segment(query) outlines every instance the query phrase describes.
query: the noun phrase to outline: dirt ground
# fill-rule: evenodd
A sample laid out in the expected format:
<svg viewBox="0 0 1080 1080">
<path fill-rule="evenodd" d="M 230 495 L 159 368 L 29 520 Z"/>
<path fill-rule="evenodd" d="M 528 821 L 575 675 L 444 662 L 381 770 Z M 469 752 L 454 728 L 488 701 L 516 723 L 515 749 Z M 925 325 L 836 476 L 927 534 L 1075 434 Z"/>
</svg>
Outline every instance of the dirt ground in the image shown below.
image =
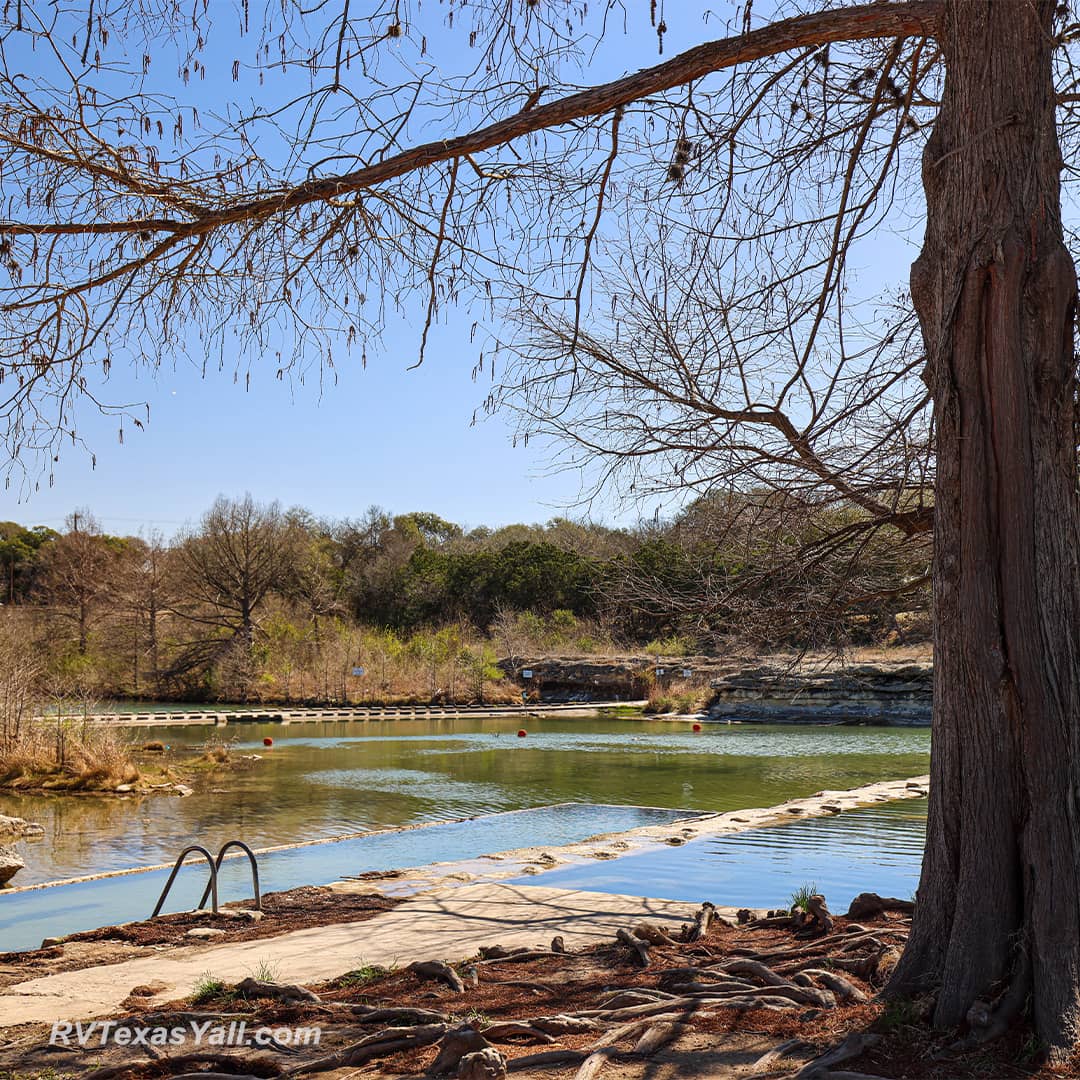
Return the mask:
<svg viewBox="0 0 1080 1080">
<path fill-rule="evenodd" d="M 375 893 L 346 893 L 323 887 L 307 886 L 262 896 L 262 918 L 254 922 L 241 914 L 250 910 L 254 901 L 250 900 L 222 905 L 219 914 L 189 912 L 168 914 L 155 919 L 72 934 L 63 939 L 63 946 L 0 954 L 0 988 L 45 975 L 134 959 L 151 950 L 158 952 L 199 943 L 188 935 L 189 930 L 197 928 L 221 929 L 225 936 L 213 938 L 214 943 L 237 942 L 273 937 L 288 931 L 333 924 L 364 921 L 395 906 L 402 901 Z"/>
<path fill-rule="evenodd" d="M 0 1075 L 47 1080 L 93 1074 L 96 1080 L 152 1080 L 159 1077 L 265 1077 L 316 1075 L 337 1078 L 458 1075 L 460 1052 L 486 1048 L 482 1061 L 469 1057 L 463 1077 L 489 1080 L 506 1072 L 535 1080 L 691 1080 L 810 1080 L 966 1080 L 1080 1077 L 1080 1058 L 1056 1067 L 1042 1063 L 1025 1028 L 1016 1025 L 1006 1036 L 975 1049 L 956 1049 L 963 1032 L 933 1032 L 925 1021 L 930 999 L 886 1004 L 876 996 L 907 937 L 909 917 L 894 910 L 855 921 L 839 917 L 828 931 L 781 916 L 734 925 L 714 922 L 698 940 L 676 940 L 651 923 L 628 927 L 622 940 L 574 953 L 554 952 L 546 946 L 505 956 L 482 949 L 479 957 L 440 972 L 364 968 L 312 989 L 315 998 L 287 985 L 288 972 L 280 972 L 277 983 L 236 987 L 207 984 L 195 997 L 146 1013 L 135 993 L 127 1002 L 131 1026 L 186 1024 L 191 1020 L 321 1028 L 319 1046 L 225 1047 L 49 1047 L 47 1028 L 22 1029 L 0 1051 Z"/>
</svg>

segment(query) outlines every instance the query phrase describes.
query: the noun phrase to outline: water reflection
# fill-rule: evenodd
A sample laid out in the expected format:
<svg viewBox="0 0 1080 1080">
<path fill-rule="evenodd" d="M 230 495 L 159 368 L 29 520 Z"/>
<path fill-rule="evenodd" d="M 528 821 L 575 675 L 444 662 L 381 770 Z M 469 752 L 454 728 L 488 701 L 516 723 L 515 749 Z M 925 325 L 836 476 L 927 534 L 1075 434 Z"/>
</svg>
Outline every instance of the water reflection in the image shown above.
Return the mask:
<svg viewBox="0 0 1080 1080">
<path fill-rule="evenodd" d="M 515 738 L 520 718 L 466 717 L 296 725 L 246 725 L 223 733 L 241 735 L 240 750 L 261 753 L 263 759 L 245 771 L 211 774 L 199 780 L 196 795 L 185 799 L 161 796 L 123 800 L 95 797 L 0 796 L 0 812 L 42 822 L 47 834 L 38 842 L 21 842 L 28 866 L 16 879 L 22 884 L 171 861 L 181 846 L 196 839 L 214 848 L 234 835 L 257 847 L 489 812 L 568 802 L 625 804 L 717 810 L 769 805 L 827 788 L 837 789 L 923 773 L 928 767 L 929 731 L 921 729 L 714 725 L 695 735 L 687 724 L 593 718 L 529 717 L 527 739 Z M 134 732 L 135 742 L 159 738 L 179 751 L 221 731 L 187 727 Z M 272 751 L 261 748 L 264 735 L 276 740 Z"/>
</svg>

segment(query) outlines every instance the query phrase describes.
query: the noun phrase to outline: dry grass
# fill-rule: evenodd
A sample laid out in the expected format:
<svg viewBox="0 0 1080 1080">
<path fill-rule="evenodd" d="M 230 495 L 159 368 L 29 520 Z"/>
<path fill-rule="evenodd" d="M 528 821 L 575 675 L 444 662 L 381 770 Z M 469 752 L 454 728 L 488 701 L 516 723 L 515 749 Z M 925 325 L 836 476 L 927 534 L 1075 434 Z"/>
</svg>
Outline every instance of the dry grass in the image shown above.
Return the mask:
<svg viewBox="0 0 1080 1080">
<path fill-rule="evenodd" d="M 50 718 L 33 718 L 20 724 L 18 731 L 7 736 L 0 744 L 0 785 L 16 789 L 35 788 L 54 790 L 112 790 L 122 784 L 135 784 L 141 776 L 132 759 L 130 746 L 118 733 L 80 721 Z"/>
<path fill-rule="evenodd" d="M 708 686 L 697 685 L 688 681 L 677 680 L 663 685 L 655 682 L 651 684 L 644 712 L 661 714 L 668 713 L 692 714 L 704 711 L 713 694 Z"/>
</svg>

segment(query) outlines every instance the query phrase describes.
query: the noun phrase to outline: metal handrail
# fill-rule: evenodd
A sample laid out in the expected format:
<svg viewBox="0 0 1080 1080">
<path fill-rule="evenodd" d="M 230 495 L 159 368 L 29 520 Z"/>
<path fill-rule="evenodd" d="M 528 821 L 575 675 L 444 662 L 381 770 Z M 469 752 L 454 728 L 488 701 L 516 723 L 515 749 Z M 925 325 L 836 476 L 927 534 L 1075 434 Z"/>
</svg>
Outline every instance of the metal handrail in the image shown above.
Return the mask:
<svg viewBox="0 0 1080 1080">
<path fill-rule="evenodd" d="M 207 890 L 212 892 L 212 910 L 214 914 L 218 913 L 217 867 L 213 857 L 207 849 L 199 845 L 191 845 L 184 849 L 177 858 L 169 877 L 152 914 L 151 918 L 157 917 L 180 869 L 186 857 L 193 852 L 198 852 L 206 859 L 210 869 L 210 882 Z M 203 902 L 206 898 L 204 893 Z"/>
<path fill-rule="evenodd" d="M 228 841 L 220 848 L 215 861 L 215 873 L 212 882 L 208 884 L 199 903 L 199 909 L 204 906 L 216 879 L 217 873 L 220 869 L 226 852 L 231 848 L 239 848 L 247 854 L 252 870 L 255 909 L 261 911 L 261 899 L 258 868 L 256 858 L 254 853 L 247 844 L 239 840 L 234 839 Z"/>
</svg>

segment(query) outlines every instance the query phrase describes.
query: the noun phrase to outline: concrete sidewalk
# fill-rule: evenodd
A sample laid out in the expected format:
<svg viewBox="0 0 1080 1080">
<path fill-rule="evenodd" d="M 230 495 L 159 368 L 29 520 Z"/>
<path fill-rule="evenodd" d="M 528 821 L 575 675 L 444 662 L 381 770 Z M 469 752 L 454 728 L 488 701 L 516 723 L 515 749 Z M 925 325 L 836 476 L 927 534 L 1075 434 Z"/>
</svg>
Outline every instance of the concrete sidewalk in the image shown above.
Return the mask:
<svg viewBox="0 0 1080 1080">
<path fill-rule="evenodd" d="M 35 1022 L 88 1019 L 117 1013 L 133 986 L 162 982 L 168 987 L 146 1003 L 150 1006 L 188 995 L 206 972 L 231 983 L 248 976 L 262 963 L 272 965 L 283 982 L 307 984 L 332 979 L 364 964 L 406 964 L 416 960 L 437 959 L 456 961 L 475 954 L 481 945 L 546 945 L 559 933 L 569 949 L 612 939 L 618 930 L 644 918 L 670 924 L 691 921 L 697 904 L 512 884 L 484 883 L 436 891 L 410 900 L 367 921 L 317 927 L 241 943 L 184 947 L 154 956 L 42 977 L 10 986 L 0 996 L 0 1028 Z"/>
</svg>

